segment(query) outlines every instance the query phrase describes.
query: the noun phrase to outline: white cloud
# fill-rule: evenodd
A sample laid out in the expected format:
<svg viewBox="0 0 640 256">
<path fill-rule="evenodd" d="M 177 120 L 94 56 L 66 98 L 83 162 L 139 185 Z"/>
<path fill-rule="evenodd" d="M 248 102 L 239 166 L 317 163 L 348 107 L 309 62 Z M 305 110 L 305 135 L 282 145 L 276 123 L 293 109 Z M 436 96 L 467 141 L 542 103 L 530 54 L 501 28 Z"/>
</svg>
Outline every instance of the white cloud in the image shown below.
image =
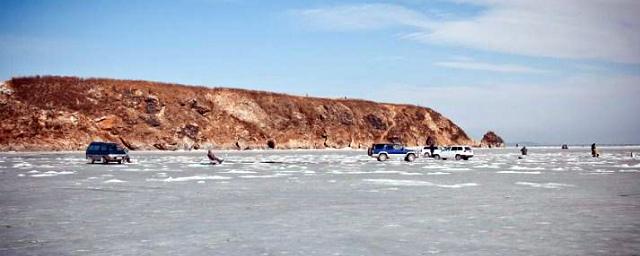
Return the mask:
<svg viewBox="0 0 640 256">
<path fill-rule="evenodd" d="M 433 64 L 437 66 L 458 69 L 463 69 L 485 71 L 505 73 L 546 73 L 547 71 L 530 67 L 517 65 L 505 64 L 497 64 L 482 62 L 471 60 L 465 60 L 463 61 L 447 61 L 437 62 Z"/>
<path fill-rule="evenodd" d="M 416 31 L 402 37 L 430 44 L 445 44 L 521 55 L 576 59 L 593 59 L 624 63 L 640 64 L 640 1 L 630 0 L 543 0 L 535 1 L 513 0 L 459 0 L 455 2 L 483 5 L 488 9 L 475 16 L 453 21 L 435 21 L 424 14 L 398 5 L 378 4 L 353 5 L 295 11 L 308 21 L 325 28 L 340 30 L 351 29 L 375 29 L 396 26 L 411 26 Z"/>
<path fill-rule="evenodd" d="M 302 18 L 307 22 L 320 28 L 334 30 L 380 29 L 394 26 L 429 27 L 431 23 L 424 14 L 397 5 L 383 4 L 361 4 L 357 5 L 342 5 L 334 7 L 300 10 L 291 11 L 294 15 Z"/>
</svg>

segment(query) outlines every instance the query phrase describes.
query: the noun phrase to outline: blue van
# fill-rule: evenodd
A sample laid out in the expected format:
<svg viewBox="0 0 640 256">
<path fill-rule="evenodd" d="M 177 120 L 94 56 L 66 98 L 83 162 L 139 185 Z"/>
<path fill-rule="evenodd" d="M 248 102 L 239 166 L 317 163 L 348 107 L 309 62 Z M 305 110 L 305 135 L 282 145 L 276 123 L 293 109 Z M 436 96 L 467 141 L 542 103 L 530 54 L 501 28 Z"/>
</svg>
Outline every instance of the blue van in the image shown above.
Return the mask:
<svg viewBox="0 0 640 256">
<path fill-rule="evenodd" d="M 368 156 L 375 158 L 379 161 L 385 161 L 391 158 L 401 158 L 408 162 L 413 162 L 418 155 L 416 150 L 406 148 L 402 145 L 398 144 L 373 144 L 368 150 Z"/>
<path fill-rule="evenodd" d="M 128 150 L 116 143 L 106 142 L 91 142 L 86 150 L 86 159 L 90 160 L 92 164 L 99 161 L 105 164 L 112 162 L 116 162 L 121 165 L 124 162 L 131 162 L 128 154 Z"/>
</svg>

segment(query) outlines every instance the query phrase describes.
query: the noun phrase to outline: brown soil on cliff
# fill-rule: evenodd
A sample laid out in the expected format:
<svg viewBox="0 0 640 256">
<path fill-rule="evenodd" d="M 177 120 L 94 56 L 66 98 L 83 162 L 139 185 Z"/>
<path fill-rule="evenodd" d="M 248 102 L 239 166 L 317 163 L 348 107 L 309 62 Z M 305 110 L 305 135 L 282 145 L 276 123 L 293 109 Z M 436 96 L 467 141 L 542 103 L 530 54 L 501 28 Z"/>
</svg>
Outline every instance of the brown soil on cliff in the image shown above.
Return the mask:
<svg viewBox="0 0 640 256">
<path fill-rule="evenodd" d="M 0 85 L 0 150 L 83 150 L 89 142 L 96 140 L 119 142 L 132 149 L 156 149 L 165 150 L 206 148 L 229 149 L 272 148 L 364 148 L 375 142 L 397 141 L 409 145 L 423 145 L 429 136 L 434 137 L 438 144 L 469 144 L 473 143 L 464 131 L 448 119 L 431 109 L 409 105 L 385 104 L 361 100 L 331 99 L 295 96 L 266 92 L 225 88 L 210 88 L 142 81 L 103 79 L 86 79 L 71 77 L 37 77 L 14 78 Z"/>
<path fill-rule="evenodd" d="M 494 132 L 492 131 L 488 131 L 483 137 L 481 141 L 481 146 L 484 147 L 504 147 L 504 143 L 503 139 Z"/>
</svg>

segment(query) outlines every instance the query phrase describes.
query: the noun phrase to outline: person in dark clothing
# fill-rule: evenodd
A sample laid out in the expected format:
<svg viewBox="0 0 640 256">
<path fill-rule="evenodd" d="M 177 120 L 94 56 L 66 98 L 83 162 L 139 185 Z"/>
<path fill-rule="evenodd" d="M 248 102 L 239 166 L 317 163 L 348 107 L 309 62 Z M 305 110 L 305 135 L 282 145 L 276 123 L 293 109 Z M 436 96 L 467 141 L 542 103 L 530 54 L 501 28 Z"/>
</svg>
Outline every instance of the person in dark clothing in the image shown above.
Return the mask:
<svg viewBox="0 0 640 256">
<path fill-rule="evenodd" d="M 215 155 L 211 149 L 209 149 L 207 154 L 208 158 L 212 161 L 212 164 L 221 164 L 224 160 L 219 158 L 216 156 Z"/>
<path fill-rule="evenodd" d="M 527 146 L 523 146 L 520 151 L 521 151 L 521 152 L 523 156 L 527 155 L 528 151 L 529 150 L 525 147 Z"/>
<path fill-rule="evenodd" d="M 434 157 L 433 156 L 434 152 L 435 148 L 436 148 L 434 144 L 431 144 L 429 147 L 430 152 L 430 156 Z"/>
<path fill-rule="evenodd" d="M 599 157 L 599 153 L 597 151 L 596 145 L 594 142 L 591 146 L 591 151 L 592 157 Z"/>
</svg>

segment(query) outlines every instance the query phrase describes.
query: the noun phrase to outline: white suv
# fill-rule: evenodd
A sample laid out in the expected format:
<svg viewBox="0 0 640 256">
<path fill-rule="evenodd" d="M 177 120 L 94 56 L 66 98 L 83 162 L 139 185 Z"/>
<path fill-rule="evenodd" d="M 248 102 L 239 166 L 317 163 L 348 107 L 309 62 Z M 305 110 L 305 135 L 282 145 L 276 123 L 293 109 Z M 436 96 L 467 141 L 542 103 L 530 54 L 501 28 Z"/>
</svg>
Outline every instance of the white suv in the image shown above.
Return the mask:
<svg viewBox="0 0 640 256">
<path fill-rule="evenodd" d="M 462 160 L 460 159 L 467 160 L 475 155 L 474 154 L 473 151 L 471 147 L 466 145 L 456 145 L 454 146 L 446 147 L 436 154 L 436 152 L 434 152 L 434 156 L 432 156 L 436 159 L 441 159 L 445 160 L 449 158 L 453 158 L 457 160 Z"/>
<path fill-rule="evenodd" d="M 431 148 L 428 146 L 423 146 L 420 150 L 420 155 L 423 157 L 432 157 L 440 153 L 442 148 L 434 146 L 434 150 L 432 155 L 431 152 Z"/>
</svg>

